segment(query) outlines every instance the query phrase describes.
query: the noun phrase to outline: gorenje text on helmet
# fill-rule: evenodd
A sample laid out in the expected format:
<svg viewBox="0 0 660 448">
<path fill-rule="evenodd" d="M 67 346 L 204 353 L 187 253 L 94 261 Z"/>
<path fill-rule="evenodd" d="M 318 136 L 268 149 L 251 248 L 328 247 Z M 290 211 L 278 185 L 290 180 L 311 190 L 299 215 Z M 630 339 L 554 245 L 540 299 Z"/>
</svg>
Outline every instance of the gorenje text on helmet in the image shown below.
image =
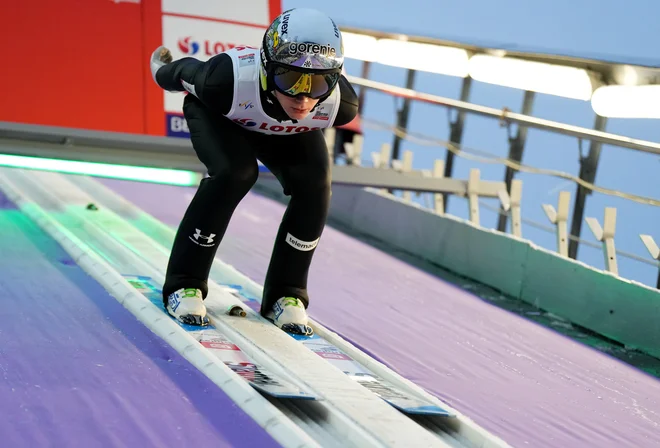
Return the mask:
<svg viewBox="0 0 660 448">
<path fill-rule="evenodd" d="M 336 49 L 329 44 L 323 45 L 308 43 L 297 43 L 291 42 L 288 48 L 289 54 L 294 55 L 300 53 L 307 53 L 320 54 L 324 56 L 336 56 Z"/>
</svg>

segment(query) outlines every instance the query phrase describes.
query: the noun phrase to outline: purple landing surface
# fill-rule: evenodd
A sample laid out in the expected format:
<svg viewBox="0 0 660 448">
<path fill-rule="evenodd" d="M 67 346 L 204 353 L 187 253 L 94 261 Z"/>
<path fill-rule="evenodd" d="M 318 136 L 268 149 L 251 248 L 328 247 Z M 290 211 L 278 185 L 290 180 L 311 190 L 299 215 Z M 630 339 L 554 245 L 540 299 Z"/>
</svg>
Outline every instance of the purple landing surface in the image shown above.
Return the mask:
<svg viewBox="0 0 660 448">
<path fill-rule="evenodd" d="M 309 279 L 311 302 L 309 312 L 312 317 L 382 361 L 398 373 L 420 385 L 515 447 L 619 447 L 660 447 L 660 381 L 616 359 L 488 302 L 468 291 L 402 261 L 374 247 L 327 226 L 316 252 Z M 263 282 L 276 232 L 285 209 L 282 204 L 251 192 L 238 207 L 219 251 L 221 258 L 259 283 Z M 110 180 L 101 181 L 165 223 L 176 228 L 196 189 Z"/>
<path fill-rule="evenodd" d="M 1 445 L 14 448 L 27 447 L 65 446 L 126 447 L 253 446 L 265 447 L 280 446 L 216 386 L 176 352 L 136 319 L 75 263 L 61 247 L 0 194 L 0 415 Z"/>
</svg>

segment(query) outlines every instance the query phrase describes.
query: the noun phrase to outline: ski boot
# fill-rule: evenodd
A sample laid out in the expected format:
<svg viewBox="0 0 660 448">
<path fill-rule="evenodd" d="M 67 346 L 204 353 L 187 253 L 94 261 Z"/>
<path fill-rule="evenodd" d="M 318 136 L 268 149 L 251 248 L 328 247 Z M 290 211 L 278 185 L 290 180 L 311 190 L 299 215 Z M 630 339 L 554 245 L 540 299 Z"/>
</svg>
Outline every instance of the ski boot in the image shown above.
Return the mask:
<svg viewBox="0 0 660 448">
<path fill-rule="evenodd" d="M 169 295 L 166 308 L 169 314 L 184 324 L 199 326 L 206 326 L 210 323 L 206 313 L 206 308 L 204 304 L 201 290 L 192 288 L 182 288 Z"/>
<path fill-rule="evenodd" d="M 293 297 L 283 297 L 276 301 L 271 311 L 267 314 L 267 318 L 284 331 L 293 334 L 305 336 L 309 336 L 313 335 L 313 330 L 308 324 L 308 316 L 304 304 L 300 299 Z"/>
</svg>

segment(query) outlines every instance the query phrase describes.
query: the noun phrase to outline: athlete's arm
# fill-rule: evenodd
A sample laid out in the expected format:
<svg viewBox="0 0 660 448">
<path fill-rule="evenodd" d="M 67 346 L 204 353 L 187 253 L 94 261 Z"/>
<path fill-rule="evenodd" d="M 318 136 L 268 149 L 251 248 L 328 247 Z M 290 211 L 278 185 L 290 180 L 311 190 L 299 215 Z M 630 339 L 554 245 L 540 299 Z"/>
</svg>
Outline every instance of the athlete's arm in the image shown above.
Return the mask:
<svg viewBox="0 0 660 448">
<path fill-rule="evenodd" d="M 358 113 L 358 107 L 359 103 L 357 95 L 349 81 L 342 75 L 338 82 L 340 90 L 340 106 L 333 124 L 333 126 L 342 126 L 347 124 L 353 120 Z"/>
<path fill-rule="evenodd" d="M 233 64 L 231 58 L 225 54 L 219 54 L 204 62 L 191 57 L 182 58 L 160 67 L 155 74 L 155 79 L 159 86 L 165 90 L 172 91 L 187 91 L 197 97 L 208 107 L 224 114 L 228 113 L 233 102 L 234 84 Z"/>
</svg>

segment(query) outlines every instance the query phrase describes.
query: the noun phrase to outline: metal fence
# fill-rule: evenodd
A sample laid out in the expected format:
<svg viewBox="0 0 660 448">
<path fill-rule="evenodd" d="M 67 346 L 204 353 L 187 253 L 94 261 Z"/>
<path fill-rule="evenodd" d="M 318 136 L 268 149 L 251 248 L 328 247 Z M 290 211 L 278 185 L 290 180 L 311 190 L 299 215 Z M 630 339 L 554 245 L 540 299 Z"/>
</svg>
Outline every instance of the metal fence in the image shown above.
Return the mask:
<svg viewBox="0 0 660 448">
<path fill-rule="evenodd" d="M 579 245 L 600 246 L 581 238 L 582 225 L 585 221 L 603 249 L 606 269 L 618 275 L 617 255 L 659 267 L 660 250 L 650 234 L 639 235 L 651 255 L 650 259 L 615 249 L 616 208 L 606 207 L 603 225 L 594 218 L 583 216 L 588 195 L 595 192 L 622 198 L 645 205 L 660 206 L 660 199 L 636 195 L 599 186 L 594 183 L 603 144 L 660 156 L 660 144 L 605 132 L 607 118 L 597 114 L 593 129 L 537 118 L 530 115 L 535 93 L 552 93 L 521 81 L 520 89 L 524 90 L 522 113 L 482 106 L 468 101 L 473 80 L 467 70 L 456 70 L 443 67 L 439 70 L 415 67 L 415 62 L 387 61 L 373 49 L 369 51 L 354 51 L 355 58 L 363 60 L 361 77 L 347 76 L 350 82 L 358 88 L 362 113 L 367 91 L 378 91 L 404 100 L 397 112 L 394 125 L 361 115 L 361 122 L 365 128 L 391 131 L 393 143 L 383 145 L 380 153 L 371 155 L 373 167 L 412 174 L 412 152 L 401 150 L 401 142 L 405 140 L 426 146 L 441 146 L 447 149 L 445 160 L 436 160 L 433 167 L 418 173 L 428 177 L 452 178 L 454 158 L 458 156 L 481 162 L 502 164 L 505 168 L 505 190 L 499 194 L 501 204 L 498 209 L 473 197 L 469 204 L 471 221 L 479 223 L 478 204 L 499 214 L 497 229 L 504 232 L 510 219 L 512 233 L 521 236 L 521 223 L 525 222 L 543 230 L 556 232 L 557 238 L 557 252 L 576 260 Z M 589 73 L 593 89 L 627 82 L 624 75 L 634 73 L 637 84 L 653 83 L 660 78 L 660 69 L 655 67 L 635 67 L 628 64 L 549 55 L 503 51 L 426 38 L 351 28 L 341 28 L 351 39 L 369 37 L 378 42 L 383 41 L 419 44 L 452 50 L 463 49 L 468 56 L 497 54 L 506 58 L 568 68 L 578 68 Z M 580 156 L 580 171 L 578 177 L 561 171 L 528 166 L 521 163 L 527 132 L 529 128 L 548 131 L 576 138 L 581 148 L 583 142 L 589 142 L 589 153 Z M 542 204 L 552 227 L 520 217 L 520 200 L 522 184 L 514 179 L 515 173 L 520 171 L 548 175 L 569 180 L 577 185 L 577 190 L 569 233 L 568 228 L 570 192 L 561 192 L 557 206 Z M 517 125 L 517 133 L 509 138 L 509 153 L 507 158 L 500 157 L 462 145 L 464 123 L 467 113 L 497 120 L 504 126 Z M 456 117 L 450 124 L 450 131 L 447 141 L 407 130 L 412 102 L 422 102 L 442 107 L 456 112 Z M 420 69 L 464 78 L 459 100 L 412 90 L 416 71 Z M 359 164 L 361 159 L 362 138 L 340 130 L 337 139 L 332 131 L 328 133 L 335 146 L 334 157 L 341 153 L 346 154 L 348 163 Z M 395 86 L 368 79 L 371 65 L 374 61 L 407 69 L 406 87 Z M 443 214 L 449 194 L 436 194 L 426 205 Z M 470 178 L 474 183 L 479 181 L 479 170 L 472 170 Z M 656 285 L 660 289 L 660 271 Z M 404 198 L 410 199 L 409 193 L 403 192 Z M 457 64 L 464 63 L 459 58 Z"/>
</svg>

